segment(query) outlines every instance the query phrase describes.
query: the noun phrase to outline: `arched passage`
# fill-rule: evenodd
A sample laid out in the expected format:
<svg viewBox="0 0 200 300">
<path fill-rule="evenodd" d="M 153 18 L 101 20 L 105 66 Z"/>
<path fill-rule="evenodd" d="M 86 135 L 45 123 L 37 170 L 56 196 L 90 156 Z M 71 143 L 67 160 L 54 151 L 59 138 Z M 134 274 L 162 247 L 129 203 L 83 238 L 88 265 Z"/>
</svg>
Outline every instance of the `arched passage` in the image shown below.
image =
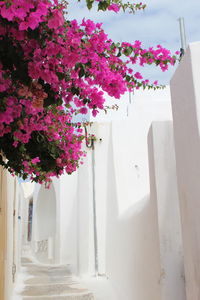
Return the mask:
<svg viewBox="0 0 200 300">
<path fill-rule="evenodd" d="M 36 203 L 35 214 L 36 219 L 35 238 L 35 251 L 37 259 L 44 263 L 46 262 L 50 263 L 55 261 L 55 247 L 56 225 L 56 196 L 54 188 L 52 183 L 51 188 L 47 189 L 43 186 L 41 186 Z"/>
</svg>

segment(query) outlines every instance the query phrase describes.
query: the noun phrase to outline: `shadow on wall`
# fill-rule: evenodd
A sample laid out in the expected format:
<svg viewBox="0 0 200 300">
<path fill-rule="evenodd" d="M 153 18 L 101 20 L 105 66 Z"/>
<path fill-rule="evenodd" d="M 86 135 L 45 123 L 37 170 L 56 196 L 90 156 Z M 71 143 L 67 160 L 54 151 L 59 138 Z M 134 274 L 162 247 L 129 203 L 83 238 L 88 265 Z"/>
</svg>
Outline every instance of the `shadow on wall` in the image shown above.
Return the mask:
<svg viewBox="0 0 200 300">
<path fill-rule="evenodd" d="M 118 200 L 115 173 L 114 161 L 111 159 L 108 166 L 108 175 L 109 181 L 107 203 L 107 214 L 106 259 L 106 268 L 107 274 L 115 291 L 118 296 L 117 300 L 125 299 L 130 300 L 136 299 L 141 300 L 153 299 L 156 300 L 160 299 L 160 260 L 158 236 L 158 228 L 156 214 L 157 209 L 156 209 L 155 205 L 148 195 L 136 203 L 129 207 L 129 209 L 119 216 L 118 205 Z M 112 142 L 111 140 L 109 149 L 110 153 L 109 157 L 113 158 L 113 149 Z"/>
</svg>

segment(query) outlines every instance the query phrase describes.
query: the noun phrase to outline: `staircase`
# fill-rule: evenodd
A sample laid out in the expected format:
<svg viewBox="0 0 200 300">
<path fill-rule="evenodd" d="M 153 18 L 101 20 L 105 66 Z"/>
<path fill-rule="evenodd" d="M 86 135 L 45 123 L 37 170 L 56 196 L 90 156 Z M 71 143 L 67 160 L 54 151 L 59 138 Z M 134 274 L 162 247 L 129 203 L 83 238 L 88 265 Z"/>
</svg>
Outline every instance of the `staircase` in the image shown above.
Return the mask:
<svg viewBox="0 0 200 300">
<path fill-rule="evenodd" d="M 93 294 L 85 287 L 78 283 L 78 280 L 70 273 L 69 267 L 61 265 L 42 265 L 38 263 L 34 263 L 30 258 L 23 257 L 22 260 L 22 264 L 21 271 L 23 275 L 23 282 L 19 283 L 24 287 L 20 291 L 16 292 L 17 299 L 24 300 L 94 300 Z"/>
</svg>

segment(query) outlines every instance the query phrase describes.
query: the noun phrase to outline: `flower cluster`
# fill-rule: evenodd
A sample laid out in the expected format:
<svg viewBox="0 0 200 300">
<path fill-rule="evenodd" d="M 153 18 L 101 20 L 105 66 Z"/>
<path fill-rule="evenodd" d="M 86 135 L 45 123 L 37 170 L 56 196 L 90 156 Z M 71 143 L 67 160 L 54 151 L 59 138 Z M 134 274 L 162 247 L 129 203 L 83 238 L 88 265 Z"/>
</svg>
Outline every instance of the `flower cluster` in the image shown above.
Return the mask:
<svg viewBox="0 0 200 300">
<path fill-rule="evenodd" d="M 136 70 L 129 66 L 138 64 L 142 66 L 146 64 L 154 64 L 161 67 L 162 71 L 167 70 L 169 64 L 175 64 L 175 56 L 171 56 L 170 51 L 159 45 L 155 48 L 143 49 L 139 40 L 132 43 L 115 43 L 109 39 L 99 23 L 84 19 L 80 25 L 76 20 L 69 21 L 64 18 L 65 7 L 62 2 L 46 0 L 5 0 L 0 2 L 0 148 L 7 161 L 2 159 L 0 163 L 11 172 L 24 178 L 28 177 L 37 182 L 49 182 L 52 176 L 58 176 L 66 172 L 70 174 L 77 169 L 84 154 L 81 148 L 83 137 L 81 124 L 73 124 L 72 119 L 73 115 L 78 113 L 85 114 L 90 110 L 95 117 L 100 110 L 104 109 L 105 93 L 118 99 L 126 91 L 141 87 L 156 87 L 157 83 L 151 84 Z M 116 11 L 123 5 L 115 1 L 105 8 Z M 135 9 L 142 9 L 143 3 L 135 4 Z M 104 1 L 99 2 L 102 6 Z"/>
</svg>

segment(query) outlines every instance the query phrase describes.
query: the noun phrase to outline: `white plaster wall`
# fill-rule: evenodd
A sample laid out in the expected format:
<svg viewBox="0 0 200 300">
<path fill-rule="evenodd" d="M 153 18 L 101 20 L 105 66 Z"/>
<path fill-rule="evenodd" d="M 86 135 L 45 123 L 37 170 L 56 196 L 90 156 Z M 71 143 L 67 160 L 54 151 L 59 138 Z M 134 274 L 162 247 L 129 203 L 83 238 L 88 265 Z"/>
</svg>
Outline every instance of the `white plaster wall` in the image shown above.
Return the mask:
<svg viewBox="0 0 200 300">
<path fill-rule="evenodd" d="M 123 113 L 118 115 L 121 120 L 110 123 L 103 119 L 101 123 L 94 123 L 90 131 L 96 135 L 97 139 L 95 143 L 95 190 L 97 210 L 97 224 L 99 273 L 104 274 L 109 277 L 109 282 L 116 294 L 115 300 L 136 300 L 160 300 L 161 293 L 160 284 L 160 268 L 159 237 L 157 219 L 157 208 L 155 202 L 149 200 L 149 180 L 147 135 L 152 120 L 171 120 L 171 108 L 168 88 L 163 94 L 159 91 L 154 93 L 154 98 L 151 92 L 145 92 L 145 97 L 136 93 L 134 100 L 129 107 L 129 117 Z M 92 185 L 91 150 L 88 150 L 88 154 L 85 160 L 85 164 L 75 174 L 63 176 L 57 183 L 56 191 L 58 212 L 57 221 L 59 225 L 59 242 L 56 249 L 60 249 L 60 262 L 71 264 L 74 272 L 80 274 L 94 274 L 94 242 L 92 196 Z"/>
<path fill-rule="evenodd" d="M 91 163 L 92 159 L 91 154 L 91 150 L 88 149 L 87 155 L 84 160 L 84 164 L 79 168 L 78 173 L 78 183 L 77 190 L 78 188 L 77 211 L 78 211 L 77 218 L 77 272 L 79 275 L 83 275 L 87 274 L 94 275 L 95 271 L 94 264 L 94 237 L 93 214 L 93 205 L 92 207 L 93 193 L 92 189 L 93 187 L 92 172 Z"/>
<path fill-rule="evenodd" d="M 57 243 L 58 227 L 57 229 L 58 217 L 57 219 L 58 211 L 57 204 L 58 200 L 56 190 L 54 186 L 54 181 L 49 189 L 48 189 L 43 185 L 36 184 L 33 196 L 33 211 L 32 234 L 32 239 L 31 244 L 32 254 L 40 261 L 44 263 L 57 263 L 59 259 L 59 254 L 58 252 L 60 249 Z M 44 241 L 47 240 L 47 247 L 46 251 L 42 250 L 38 248 L 38 242 Z M 28 198 L 26 208 L 25 216 L 25 220 L 27 220 L 28 214 Z"/>
<path fill-rule="evenodd" d="M 174 125 L 175 147 L 176 153 L 177 169 L 178 187 L 181 211 L 182 230 L 183 234 L 184 254 L 187 300 L 200 300 L 200 222 L 200 203 L 199 199 L 200 191 L 200 132 L 199 128 L 200 122 L 200 61 L 199 57 L 200 51 L 200 42 L 190 44 L 179 66 L 176 71 L 171 83 L 172 102 Z"/>
<path fill-rule="evenodd" d="M 18 216 L 17 218 L 18 222 L 18 236 L 17 240 L 18 246 L 18 266 L 20 269 L 21 263 L 21 259 L 23 246 L 24 242 L 23 237 L 24 239 L 24 219 L 23 221 L 24 215 L 24 209 L 23 211 L 25 200 L 24 193 L 22 187 L 20 183 L 19 182 L 18 189 L 18 208 L 17 206 Z"/>
<path fill-rule="evenodd" d="M 13 246 L 14 248 L 13 239 L 13 233 L 14 235 L 13 228 L 13 213 L 14 207 L 13 208 L 14 199 L 14 191 L 15 179 L 9 174 L 7 174 L 7 187 L 8 185 L 7 194 L 7 241 L 6 258 L 5 262 L 6 266 L 5 275 L 5 284 L 6 282 L 5 291 L 5 298 L 6 300 L 10 300 L 11 298 L 12 293 L 13 289 L 12 272 L 13 256 Z"/>
<path fill-rule="evenodd" d="M 5 257 L 5 267 L 6 265 L 5 272 L 5 300 L 11 300 L 14 286 L 14 282 L 16 278 L 18 269 L 19 256 L 18 247 L 18 222 L 17 218 L 18 214 L 18 209 L 17 211 L 19 192 L 18 187 L 17 178 L 10 175 L 10 173 L 6 172 L 7 184 L 7 195 L 6 204 L 7 222 L 6 227 L 7 225 L 6 231 L 7 236 L 6 237 L 7 241 Z M 16 272 L 14 278 L 12 274 L 12 269 L 14 263 L 16 266 Z"/>
<path fill-rule="evenodd" d="M 60 216 L 59 220 L 60 224 L 60 263 L 70 264 L 73 272 L 77 273 L 77 179 L 77 175 L 75 172 L 74 174 L 62 176 L 60 179 L 60 191 L 61 189 L 60 198 Z"/>
<path fill-rule="evenodd" d="M 14 221 L 13 219 L 14 225 L 14 233 L 13 231 L 14 237 L 14 252 L 13 259 L 14 263 L 16 266 L 16 270 L 14 278 L 14 281 L 16 281 L 19 269 L 20 269 L 21 261 L 21 233 L 20 235 L 21 227 L 21 221 L 19 211 L 19 204 L 21 197 L 21 193 L 20 188 L 17 177 L 16 179 L 15 196 L 14 207 L 15 211 L 14 216 Z"/>
<path fill-rule="evenodd" d="M 55 193 L 53 185 L 52 184 L 50 189 L 47 189 L 43 186 L 42 185 L 38 194 L 38 197 L 36 205 L 37 218 L 36 220 L 37 224 L 36 231 L 36 240 L 40 241 L 41 240 L 47 239 L 51 236 L 52 237 L 54 237 L 56 233 L 56 200 Z"/>
<path fill-rule="evenodd" d="M 133 127 L 131 122 L 125 126 L 121 124 L 113 124 L 112 133 L 112 138 L 110 141 L 108 172 L 109 184 L 107 198 L 107 236 L 106 259 L 106 272 L 116 292 L 116 299 L 139 299 L 143 300 L 150 299 L 160 299 L 160 290 L 159 281 L 160 275 L 159 254 L 158 231 L 156 219 L 156 207 L 154 203 L 151 203 L 148 195 L 149 189 L 148 184 L 145 185 L 145 173 L 141 170 L 138 157 L 133 155 L 137 141 L 131 132 Z M 140 168 L 135 170 L 136 163 Z M 144 187 L 140 190 L 140 184 Z M 141 155 L 141 163 L 142 161 L 142 152 Z M 125 134 L 122 130 L 125 129 Z M 141 179 L 144 184 L 141 184 Z"/>
<path fill-rule="evenodd" d="M 138 92 L 135 93 L 134 100 L 130 107 L 130 116 L 122 120 L 112 121 L 112 134 L 114 153 L 114 158 L 117 174 L 121 174 L 117 179 L 117 187 L 120 200 L 118 204 L 120 212 L 126 211 L 132 201 L 136 202 L 142 198 L 149 194 L 149 179 L 148 160 L 147 137 L 148 131 L 152 120 L 171 120 L 172 118 L 171 112 L 170 95 L 169 86 L 163 91 L 155 91 L 154 93 L 151 91 Z M 124 179 L 122 185 L 121 178 Z"/>
<path fill-rule="evenodd" d="M 93 124 L 92 129 L 95 133 L 96 139 L 94 151 L 94 158 L 95 180 L 95 190 L 96 212 L 97 239 L 98 257 L 98 273 L 101 275 L 106 274 L 106 262 L 105 258 L 106 254 L 106 231 L 107 209 L 107 191 L 110 184 L 108 174 L 108 170 L 109 150 L 109 146 L 111 135 L 111 123 L 99 122 Z"/>
<path fill-rule="evenodd" d="M 167 122 L 153 122 L 148 135 L 149 155 L 150 173 L 151 201 L 156 202 L 158 213 L 159 243 L 160 249 L 161 273 L 160 284 L 161 282 L 161 299 L 164 300 L 172 299 L 177 300 L 182 300 L 186 299 L 185 288 L 185 278 L 183 260 L 182 238 L 181 229 L 179 203 L 177 187 L 176 168 L 173 131 L 173 123 L 169 121 Z"/>
<path fill-rule="evenodd" d="M 61 184 L 59 179 L 55 178 L 54 177 L 53 182 L 55 192 L 56 202 L 56 226 L 55 243 L 55 263 L 60 263 L 61 259 L 60 246 L 60 241 L 61 237 L 60 232 L 61 225 L 60 220 L 61 207 L 60 206 L 60 194 L 61 196 L 60 184 Z"/>
<path fill-rule="evenodd" d="M 75 174 L 61 176 L 60 180 L 54 179 L 50 189 L 46 189 L 44 186 L 36 185 L 34 192 L 33 225 L 33 236 L 32 247 L 33 253 L 37 256 L 35 252 L 36 247 L 35 242 L 39 240 L 47 239 L 49 236 L 53 236 L 54 240 L 54 263 L 71 264 L 72 271 L 77 274 L 77 183 L 78 173 L 73 173 Z M 41 221 L 38 223 L 38 218 Z"/>
<path fill-rule="evenodd" d="M 167 120 L 171 119 L 171 107 L 170 103 L 169 90 L 166 90 L 163 97 L 160 91 L 157 96 L 155 91 L 155 98 L 149 97 L 147 91 L 145 97 L 138 96 L 129 108 L 131 116 L 120 121 L 113 121 L 111 126 L 109 122 L 93 124 L 93 131 L 97 137 L 97 141 L 95 144 L 95 166 L 97 211 L 98 229 L 99 255 L 100 265 L 105 267 L 105 272 L 109 279 L 110 284 L 116 292 L 116 299 L 124 299 L 128 300 L 137 299 L 143 300 L 150 299 L 160 299 L 161 295 L 160 284 L 160 265 L 159 238 L 157 220 L 157 208 L 154 202 L 150 201 L 149 194 L 149 177 L 148 160 L 147 137 L 148 131 L 152 120 Z M 105 262 L 103 263 L 103 254 L 105 250 Z"/>
</svg>

